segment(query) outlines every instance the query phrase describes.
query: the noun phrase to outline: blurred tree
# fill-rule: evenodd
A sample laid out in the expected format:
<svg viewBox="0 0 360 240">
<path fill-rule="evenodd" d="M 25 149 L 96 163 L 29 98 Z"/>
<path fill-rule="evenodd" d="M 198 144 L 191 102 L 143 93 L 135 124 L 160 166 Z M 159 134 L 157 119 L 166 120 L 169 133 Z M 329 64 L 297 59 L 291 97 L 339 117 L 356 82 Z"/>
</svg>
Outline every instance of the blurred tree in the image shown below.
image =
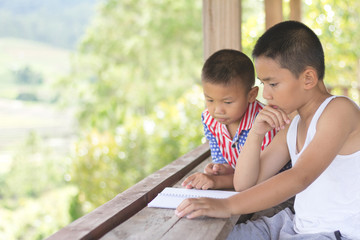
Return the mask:
<svg viewBox="0 0 360 240">
<path fill-rule="evenodd" d="M 360 19 L 360 2 L 355 0 L 346 1 L 332 0 L 323 0 L 319 1 L 304 1 L 304 22 L 310 26 L 316 32 L 323 44 L 325 54 L 326 72 L 325 81 L 331 85 L 339 85 L 355 86 L 360 83 L 359 72 L 360 49 L 358 43 L 360 40 L 360 36 L 358 33 L 360 29 L 359 23 Z"/>
<path fill-rule="evenodd" d="M 41 140 L 40 136 L 31 131 L 25 142 L 19 147 L 23 150 L 17 152 L 13 160 L 9 171 L 2 174 L 0 174 L 0 179 L 7 179 L 2 184 L 0 190 L 0 199 L 3 198 L 2 205 L 10 209 L 15 209 L 20 206 L 22 201 L 27 198 L 36 198 L 50 190 L 65 186 L 64 175 L 67 169 L 61 158 L 57 157 L 55 153 L 48 147 L 44 147 L 43 141 Z"/>
<path fill-rule="evenodd" d="M 202 61 L 202 40 L 201 1 L 178 1 L 162 0 L 156 1 L 134 0 L 109 0 L 104 3 L 84 38 L 77 54 L 74 58 L 73 74 L 62 82 L 71 90 L 67 92 L 72 105 L 77 105 L 79 110 L 80 140 L 77 144 L 73 157 L 72 181 L 79 187 L 79 195 L 73 200 L 75 208 L 80 201 L 85 212 L 105 202 L 154 171 L 201 144 L 202 134 L 200 115 L 203 108 L 202 94 L 199 87 L 192 87 L 199 82 Z M 73 208 L 71 212 L 76 213 L 81 212 Z"/>
<path fill-rule="evenodd" d="M 44 81 L 43 77 L 41 74 L 34 71 L 29 66 L 25 66 L 15 71 L 13 71 L 13 76 L 17 84 L 34 85 L 39 85 L 43 83 Z"/>
</svg>

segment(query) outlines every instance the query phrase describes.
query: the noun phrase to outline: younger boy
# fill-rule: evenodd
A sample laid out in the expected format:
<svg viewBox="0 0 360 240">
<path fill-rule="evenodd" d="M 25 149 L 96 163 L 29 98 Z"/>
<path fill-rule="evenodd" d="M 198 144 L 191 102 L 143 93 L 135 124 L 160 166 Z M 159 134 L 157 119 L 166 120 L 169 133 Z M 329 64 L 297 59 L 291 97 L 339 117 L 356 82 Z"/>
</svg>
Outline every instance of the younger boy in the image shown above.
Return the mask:
<svg viewBox="0 0 360 240">
<path fill-rule="evenodd" d="M 202 114 L 202 119 L 205 135 L 209 142 L 210 149 L 213 162 L 205 167 L 205 173 L 196 173 L 184 181 L 183 185 L 189 188 L 207 189 L 210 188 L 223 188 L 232 187 L 233 177 L 234 170 L 238 156 L 245 142 L 248 133 L 256 116 L 263 106 L 256 98 L 258 93 L 258 87 L 254 87 L 255 81 L 254 68 L 252 62 L 246 55 L 239 51 L 226 49 L 216 52 L 207 59 L 202 70 L 202 84 L 207 108 Z M 265 134 L 262 144 L 262 150 L 271 142 L 277 131 L 273 129 Z"/>
<path fill-rule="evenodd" d="M 242 214 L 254 212 L 273 206 L 295 195 L 295 214 L 286 209 L 271 218 L 264 218 L 244 224 L 236 225 L 228 239 L 272 239 L 342 239 L 360 239 L 360 111 L 359 106 L 347 98 L 332 96 L 327 92 L 323 80 L 325 67 L 323 50 L 320 42 L 315 33 L 301 22 L 287 21 L 278 24 L 267 30 L 257 42 L 253 51 L 258 77 L 264 85 L 263 96 L 269 103 L 257 116 L 241 154 L 237 162 L 234 179 L 234 186 L 240 193 L 227 199 L 212 199 L 204 198 L 184 200 L 175 211 L 178 216 L 192 218 L 203 215 L 215 217 L 228 217 L 234 214 Z M 272 128 L 282 128 L 267 148 L 261 152 L 261 143 L 264 135 Z M 281 167 L 290 157 L 294 166 L 290 169 L 275 175 Z M 299 113 L 291 122 L 287 114 L 295 111 Z"/>
</svg>

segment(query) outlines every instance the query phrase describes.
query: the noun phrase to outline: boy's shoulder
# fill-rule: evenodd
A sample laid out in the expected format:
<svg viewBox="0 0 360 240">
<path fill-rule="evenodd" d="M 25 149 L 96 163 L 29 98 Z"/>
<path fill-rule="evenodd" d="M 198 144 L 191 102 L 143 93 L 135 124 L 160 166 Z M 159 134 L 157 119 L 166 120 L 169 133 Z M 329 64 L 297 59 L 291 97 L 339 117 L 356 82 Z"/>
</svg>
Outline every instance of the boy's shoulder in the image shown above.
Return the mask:
<svg viewBox="0 0 360 240">
<path fill-rule="evenodd" d="M 358 105 L 352 100 L 347 97 L 343 96 L 336 96 L 329 104 L 327 108 L 328 112 L 338 116 L 339 117 L 347 117 L 348 115 L 352 115 L 354 114 L 355 116 L 360 114 L 360 110 L 359 105 Z M 341 113 L 345 114 L 347 115 L 338 114 Z"/>
<path fill-rule="evenodd" d="M 359 105 L 358 105 L 353 101 L 347 97 L 341 96 L 337 96 L 332 100 L 330 101 L 328 105 L 325 109 L 322 115 L 323 121 L 326 121 L 339 124 L 338 127 L 345 127 L 345 125 L 349 124 L 360 127 L 360 110 Z"/>
</svg>

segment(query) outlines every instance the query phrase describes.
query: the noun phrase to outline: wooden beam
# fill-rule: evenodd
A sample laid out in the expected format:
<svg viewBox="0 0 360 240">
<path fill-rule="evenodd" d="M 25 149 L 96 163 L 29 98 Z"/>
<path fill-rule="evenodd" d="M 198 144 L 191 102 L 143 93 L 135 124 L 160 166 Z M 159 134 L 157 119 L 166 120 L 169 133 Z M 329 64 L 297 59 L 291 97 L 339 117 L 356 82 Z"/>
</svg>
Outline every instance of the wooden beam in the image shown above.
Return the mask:
<svg viewBox="0 0 360 240">
<path fill-rule="evenodd" d="M 292 20 L 301 21 L 301 17 L 302 13 L 301 8 L 301 0 L 290 0 L 290 20 Z"/>
<path fill-rule="evenodd" d="M 228 49 L 232 49 L 241 50 L 241 0 L 203 0 L 203 28 L 204 50 L 204 59 L 207 59 L 210 55 L 218 50 L 227 48 Z"/>
<path fill-rule="evenodd" d="M 267 29 L 283 20 L 282 1 L 283 0 L 265 0 L 265 25 L 266 29 Z"/>
</svg>

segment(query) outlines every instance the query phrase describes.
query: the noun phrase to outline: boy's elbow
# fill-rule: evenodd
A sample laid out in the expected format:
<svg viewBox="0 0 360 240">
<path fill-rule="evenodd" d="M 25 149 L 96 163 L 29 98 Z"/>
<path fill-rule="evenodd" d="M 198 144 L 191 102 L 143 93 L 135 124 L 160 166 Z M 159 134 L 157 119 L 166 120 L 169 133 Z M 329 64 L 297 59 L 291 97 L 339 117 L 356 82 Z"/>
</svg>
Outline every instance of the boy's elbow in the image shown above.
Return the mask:
<svg viewBox="0 0 360 240">
<path fill-rule="evenodd" d="M 244 182 L 240 181 L 235 181 L 235 178 L 233 182 L 234 188 L 234 189 L 236 192 L 240 192 L 245 190 L 255 185 L 256 185 L 256 183 L 252 184 L 244 184 Z"/>
<path fill-rule="evenodd" d="M 241 186 L 237 183 L 238 182 L 234 180 L 233 182 L 234 188 L 235 191 L 238 192 L 242 191 L 242 190 Z"/>
<path fill-rule="evenodd" d="M 241 186 L 234 184 L 234 188 L 236 192 L 240 192 L 246 189 L 245 187 L 244 189 L 244 187 L 240 185 Z"/>
</svg>

